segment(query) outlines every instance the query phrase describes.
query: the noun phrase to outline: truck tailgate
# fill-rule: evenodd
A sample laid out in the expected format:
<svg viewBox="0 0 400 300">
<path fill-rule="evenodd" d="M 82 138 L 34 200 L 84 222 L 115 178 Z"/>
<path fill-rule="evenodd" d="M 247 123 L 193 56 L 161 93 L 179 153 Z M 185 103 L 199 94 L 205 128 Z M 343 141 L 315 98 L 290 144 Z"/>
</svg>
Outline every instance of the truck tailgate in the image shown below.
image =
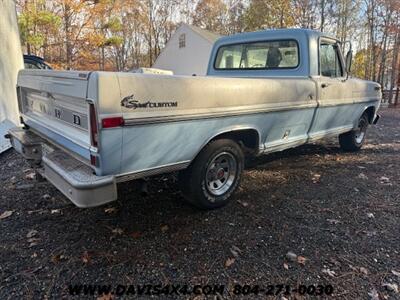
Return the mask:
<svg viewBox="0 0 400 300">
<path fill-rule="evenodd" d="M 90 72 L 61 71 L 27 70 L 22 70 L 18 76 L 18 99 L 22 116 L 25 124 L 39 133 L 45 138 L 66 149 L 82 157 L 86 160 L 90 160 L 90 139 L 89 128 L 88 103 L 86 102 L 88 83 Z"/>
</svg>

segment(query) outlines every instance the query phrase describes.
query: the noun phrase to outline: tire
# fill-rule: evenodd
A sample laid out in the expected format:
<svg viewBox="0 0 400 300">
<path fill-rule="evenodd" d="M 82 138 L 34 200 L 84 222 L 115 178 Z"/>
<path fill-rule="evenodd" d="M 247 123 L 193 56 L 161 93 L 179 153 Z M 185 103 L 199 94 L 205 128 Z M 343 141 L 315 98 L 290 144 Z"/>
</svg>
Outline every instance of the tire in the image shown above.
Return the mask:
<svg viewBox="0 0 400 300">
<path fill-rule="evenodd" d="M 339 141 L 341 149 L 345 151 L 352 152 L 359 151 L 364 143 L 365 142 L 366 132 L 367 128 L 369 124 L 368 117 L 366 113 L 364 113 L 360 118 L 358 122 L 358 126 L 357 129 L 339 135 Z"/>
<path fill-rule="evenodd" d="M 229 203 L 231 196 L 239 185 L 244 165 L 244 158 L 243 151 L 237 143 L 229 139 L 220 139 L 211 142 L 202 150 L 190 166 L 179 174 L 179 181 L 182 193 L 187 201 L 193 205 L 201 209 L 208 210 L 219 208 Z"/>
</svg>

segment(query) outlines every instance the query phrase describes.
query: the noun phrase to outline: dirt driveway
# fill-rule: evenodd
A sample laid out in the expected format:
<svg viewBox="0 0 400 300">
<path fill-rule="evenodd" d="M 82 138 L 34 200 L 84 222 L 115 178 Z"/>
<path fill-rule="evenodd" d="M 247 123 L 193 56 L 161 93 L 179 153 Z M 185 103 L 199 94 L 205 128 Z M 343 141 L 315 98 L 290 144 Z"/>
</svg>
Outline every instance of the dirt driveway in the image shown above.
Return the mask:
<svg viewBox="0 0 400 300">
<path fill-rule="evenodd" d="M 233 292 L 235 285 L 267 286 L 283 284 L 294 288 L 299 285 L 331 285 L 334 290 L 329 299 L 400 299 L 400 262 L 400 110 L 384 110 L 379 125 L 369 129 L 368 142 L 360 153 L 352 154 L 341 152 L 335 140 L 301 147 L 250 161 L 239 191 L 230 205 L 223 209 L 207 212 L 197 210 L 184 203 L 172 178 L 158 178 L 150 181 L 148 196 L 141 195 L 134 184 L 121 186 L 119 201 L 106 206 L 90 209 L 78 209 L 47 182 L 38 183 L 33 180 L 30 168 L 13 150 L 0 156 L 0 299 L 34 299 L 70 297 L 69 285 L 78 284 L 138 286 L 143 284 L 180 285 L 226 285 L 222 297 L 228 299 L 238 298 Z M 291 299 L 302 298 L 296 294 L 281 294 L 270 299 Z M 177 297 L 166 295 L 154 298 L 160 299 Z M 183 297 L 201 299 L 201 296 L 188 295 Z M 265 300 L 265 291 L 258 295 Z M 248 299 L 254 298 L 254 294 L 249 294 Z"/>
</svg>

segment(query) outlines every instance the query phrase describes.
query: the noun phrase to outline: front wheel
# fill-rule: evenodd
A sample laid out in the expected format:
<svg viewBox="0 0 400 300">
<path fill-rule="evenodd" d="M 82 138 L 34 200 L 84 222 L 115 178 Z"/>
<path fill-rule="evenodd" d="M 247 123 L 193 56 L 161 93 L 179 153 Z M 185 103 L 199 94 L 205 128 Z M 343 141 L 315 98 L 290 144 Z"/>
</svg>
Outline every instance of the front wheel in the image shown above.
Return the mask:
<svg viewBox="0 0 400 300">
<path fill-rule="evenodd" d="M 367 128 L 369 123 L 368 121 L 368 117 L 366 113 L 364 113 L 359 120 L 357 128 L 349 132 L 344 133 L 340 135 L 339 136 L 339 141 L 341 148 L 345 151 L 350 151 L 352 152 L 360 150 L 365 140 Z"/>
<path fill-rule="evenodd" d="M 188 202 L 202 209 L 213 209 L 221 207 L 227 204 L 239 184 L 244 164 L 244 157 L 241 147 L 235 142 L 228 139 L 219 139 L 209 143 L 200 153 L 189 168 L 181 172 L 179 178 L 181 189 Z"/>
</svg>

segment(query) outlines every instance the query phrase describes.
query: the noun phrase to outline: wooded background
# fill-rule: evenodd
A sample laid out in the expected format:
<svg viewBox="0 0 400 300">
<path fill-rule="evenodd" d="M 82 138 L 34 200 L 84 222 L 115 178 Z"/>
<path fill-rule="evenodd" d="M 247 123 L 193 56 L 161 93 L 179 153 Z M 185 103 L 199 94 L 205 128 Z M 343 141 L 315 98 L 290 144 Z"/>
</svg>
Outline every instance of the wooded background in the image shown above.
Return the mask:
<svg viewBox="0 0 400 300">
<path fill-rule="evenodd" d="M 355 52 L 352 71 L 354 76 L 380 82 L 385 89 L 394 90 L 399 77 L 400 63 L 399 51 L 400 41 L 400 0 L 394 0 L 196 0 L 24 0 L 17 0 L 17 10 L 22 44 L 26 53 L 42 56 L 55 68 L 85 70 L 106 70 L 125 71 L 141 67 L 150 67 L 178 25 L 183 22 L 225 35 L 262 29 L 300 27 L 320 30 L 331 34 L 343 41 L 351 40 Z"/>
</svg>

